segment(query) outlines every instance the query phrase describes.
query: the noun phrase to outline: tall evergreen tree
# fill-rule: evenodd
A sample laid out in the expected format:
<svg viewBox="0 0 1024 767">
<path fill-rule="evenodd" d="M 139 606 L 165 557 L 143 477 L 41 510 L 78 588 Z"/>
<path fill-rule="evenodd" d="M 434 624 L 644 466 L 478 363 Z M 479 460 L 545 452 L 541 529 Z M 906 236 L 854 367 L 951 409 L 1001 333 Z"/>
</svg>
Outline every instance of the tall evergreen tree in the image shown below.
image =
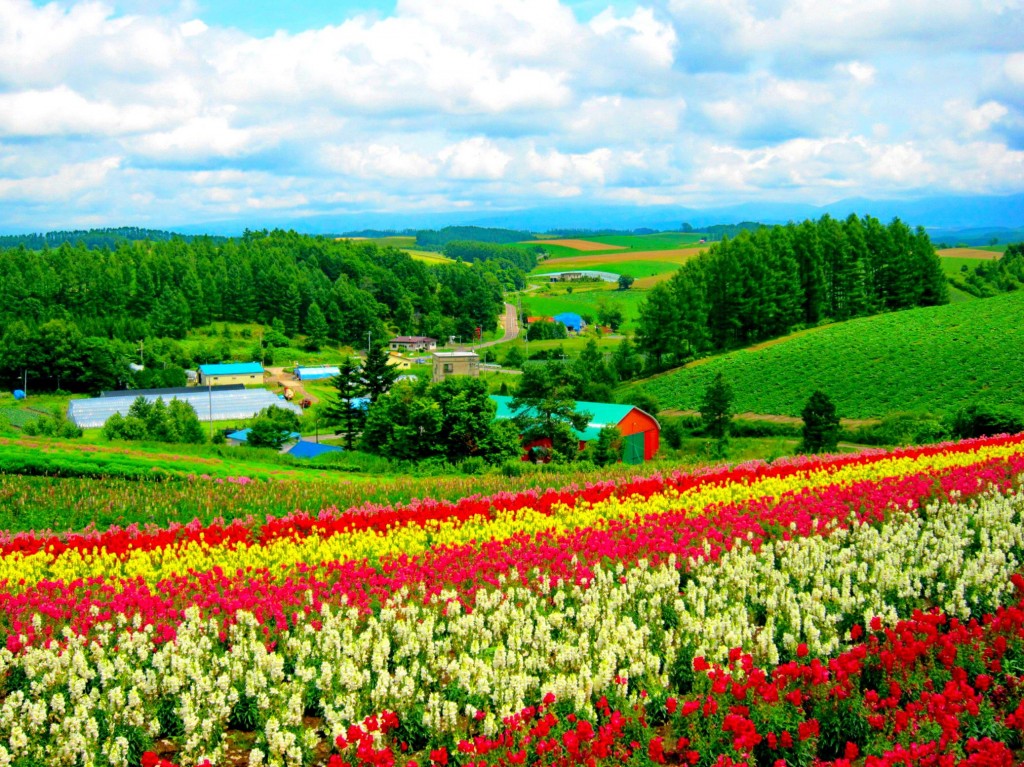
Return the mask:
<svg viewBox="0 0 1024 767">
<path fill-rule="evenodd" d="M 331 382 L 335 391 L 323 412 L 324 419 L 328 424 L 339 425 L 344 429 L 346 446 L 349 450 L 353 449 L 356 437 L 360 430 L 366 415 L 366 410 L 358 401 L 367 395 L 361 369 L 352 359 L 347 357 L 339 366 L 339 374 L 333 378 Z"/>
<path fill-rule="evenodd" d="M 733 415 L 732 408 L 734 396 L 731 386 L 726 382 L 722 373 L 718 372 L 705 391 L 700 406 L 700 414 L 704 429 L 707 434 L 719 440 L 727 440 Z"/>
<path fill-rule="evenodd" d="M 837 449 L 840 427 L 840 421 L 835 406 L 827 394 L 817 389 L 809 399 L 802 412 L 804 424 L 802 434 L 801 452 L 810 453 L 833 452 Z"/>
<path fill-rule="evenodd" d="M 371 347 L 363 365 L 362 374 L 367 395 L 373 403 L 390 390 L 400 373 L 399 367 L 389 364 L 390 356 L 386 345 L 380 344 Z"/>
</svg>

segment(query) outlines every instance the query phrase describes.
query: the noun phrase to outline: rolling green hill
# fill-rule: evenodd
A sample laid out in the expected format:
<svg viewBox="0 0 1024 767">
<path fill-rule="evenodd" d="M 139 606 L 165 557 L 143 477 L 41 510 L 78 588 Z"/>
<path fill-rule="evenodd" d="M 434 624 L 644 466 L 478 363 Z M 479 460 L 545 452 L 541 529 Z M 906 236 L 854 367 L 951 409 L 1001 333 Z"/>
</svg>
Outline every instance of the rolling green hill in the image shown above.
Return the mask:
<svg viewBox="0 0 1024 767">
<path fill-rule="evenodd" d="M 735 411 L 798 416 L 811 393 L 819 388 L 831 396 L 841 417 L 870 418 L 900 411 L 951 412 L 970 402 L 986 402 L 1024 410 L 1024 293 L 1016 292 L 982 300 L 884 314 L 820 328 L 706 360 L 633 384 L 631 388 L 655 396 L 663 409 L 695 410 L 711 378 L 720 370 L 735 391 Z"/>
</svg>

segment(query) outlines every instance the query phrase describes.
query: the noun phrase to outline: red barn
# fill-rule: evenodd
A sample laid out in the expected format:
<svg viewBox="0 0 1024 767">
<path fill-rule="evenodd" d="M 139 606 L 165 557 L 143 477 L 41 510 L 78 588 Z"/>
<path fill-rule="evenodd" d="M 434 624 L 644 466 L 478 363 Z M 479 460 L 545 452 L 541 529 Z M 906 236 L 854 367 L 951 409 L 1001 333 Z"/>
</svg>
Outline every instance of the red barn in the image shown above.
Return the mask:
<svg viewBox="0 0 1024 767">
<path fill-rule="evenodd" d="M 587 442 L 597 439 L 601 429 L 606 426 L 616 426 L 624 437 L 623 462 L 634 464 L 653 459 L 659 449 L 660 425 L 654 417 L 637 407 L 630 405 L 577 401 L 574 408 L 578 412 L 586 412 L 591 414 L 591 420 L 586 429 L 576 432 L 580 440 L 580 450 L 584 449 Z M 497 403 L 498 407 L 495 418 L 500 419 L 513 417 L 518 413 L 511 410 L 512 397 L 492 395 L 491 399 Z M 545 439 L 523 446 L 528 450 L 532 447 L 540 446 L 551 448 L 550 441 Z"/>
</svg>

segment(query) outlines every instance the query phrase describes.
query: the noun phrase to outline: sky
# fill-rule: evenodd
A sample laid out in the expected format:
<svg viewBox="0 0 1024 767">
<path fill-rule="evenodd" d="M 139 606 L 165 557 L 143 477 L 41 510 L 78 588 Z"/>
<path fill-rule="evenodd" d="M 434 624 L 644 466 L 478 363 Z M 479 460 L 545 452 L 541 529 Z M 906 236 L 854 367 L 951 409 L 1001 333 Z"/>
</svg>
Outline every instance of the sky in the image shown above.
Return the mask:
<svg viewBox="0 0 1024 767">
<path fill-rule="evenodd" d="M 904 199 L 948 195 L 1003 195 L 1024 193 L 1024 0 L 660 0 L 653 2 L 582 0 L 311 0 L 307 2 L 128 0 L 48 3 L 0 0 L 0 231 L 17 232 L 127 225 L 160 228 L 214 222 L 296 221 L 387 213 L 396 219 L 429 212 L 482 214 L 566 205 L 707 208 L 749 202 L 824 204 L 845 198 Z"/>
</svg>

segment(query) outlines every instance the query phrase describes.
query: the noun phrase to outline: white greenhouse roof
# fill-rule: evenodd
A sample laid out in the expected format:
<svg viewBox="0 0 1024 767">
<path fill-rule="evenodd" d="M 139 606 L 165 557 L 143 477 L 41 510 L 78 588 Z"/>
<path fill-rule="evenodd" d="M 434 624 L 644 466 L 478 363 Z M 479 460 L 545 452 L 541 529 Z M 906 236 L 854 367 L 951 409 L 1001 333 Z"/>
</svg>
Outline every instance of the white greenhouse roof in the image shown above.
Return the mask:
<svg viewBox="0 0 1024 767">
<path fill-rule="evenodd" d="M 251 418 L 264 408 L 273 405 L 301 414 L 301 407 L 285 401 L 266 389 L 253 389 L 230 391 L 212 391 L 199 387 L 194 393 L 178 394 L 163 398 L 165 402 L 175 399 L 190 403 L 195 410 L 199 419 L 204 422 L 210 420 L 210 409 L 212 400 L 212 420 L 227 420 Z M 126 415 L 137 396 L 143 396 L 148 402 L 155 402 L 159 395 L 133 395 L 129 393 L 125 396 L 74 400 L 69 403 L 68 418 L 81 428 L 101 428 L 108 418 L 115 413 Z"/>
</svg>

